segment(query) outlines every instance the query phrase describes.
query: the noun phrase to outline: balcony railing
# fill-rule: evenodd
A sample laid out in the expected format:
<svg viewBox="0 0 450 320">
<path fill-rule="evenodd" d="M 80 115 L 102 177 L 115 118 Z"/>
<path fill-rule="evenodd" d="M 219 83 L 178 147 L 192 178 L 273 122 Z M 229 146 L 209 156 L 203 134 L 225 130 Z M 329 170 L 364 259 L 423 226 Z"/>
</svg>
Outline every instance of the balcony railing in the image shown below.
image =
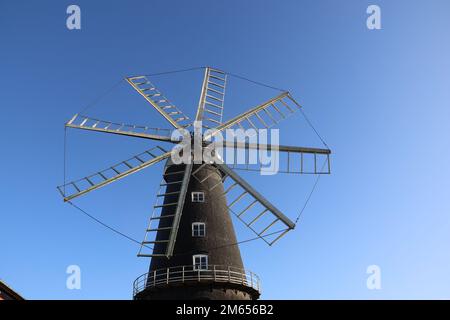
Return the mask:
<svg viewBox="0 0 450 320">
<path fill-rule="evenodd" d="M 139 276 L 133 283 L 133 296 L 136 296 L 140 292 L 148 288 L 155 288 L 174 284 L 200 282 L 220 282 L 231 283 L 250 287 L 260 292 L 260 281 L 258 276 L 251 271 L 229 266 L 217 265 L 209 265 L 207 269 L 197 269 L 192 265 L 187 265 L 154 270 L 154 271 Z"/>
</svg>

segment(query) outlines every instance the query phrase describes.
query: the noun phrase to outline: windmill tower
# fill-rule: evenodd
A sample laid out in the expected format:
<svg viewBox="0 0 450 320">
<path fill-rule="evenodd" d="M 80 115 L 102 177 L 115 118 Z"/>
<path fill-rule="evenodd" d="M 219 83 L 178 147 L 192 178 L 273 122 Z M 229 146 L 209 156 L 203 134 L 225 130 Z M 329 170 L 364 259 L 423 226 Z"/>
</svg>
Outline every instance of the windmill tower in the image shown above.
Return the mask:
<svg viewBox="0 0 450 320">
<path fill-rule="evenodd" d="M 329 149 L 262 144 L 258 143 L 214 140 L 216 136 L 228 129 L 257 130 L 271 127 L 301 108 L 289 92 L 285 92 L 227 121 L 222 121 L 227 73 L 220 70 L 206 67 L 197 112 L 193 122 L 162 94 L 150 81 L 147 76 L 137 76 L 126 78 L 127 82 L 181 134 L 179 139 L 172 139 L 171 130 L 115 123 L 77 114 L 67 123 L 66 127 L 142 138 L 174 144 L 175 148 L 154 147 L 106 169 L 58 187 L 64 198 L 68 201 L 162 161 L 166 161 L 156 203 L 138 256 L 151 257 L 150 270 L 134 281 L 133 299 L 258 299 L 260 295 L 260 282 L 257 275 L 244 268 L 230 214 L 234 215 L 270 246 L 295 227 L 293 222 L 258 192 L 221 158 L 220 148 L 230 148 L 236 151 L 273 150 L 285 155 L 284 168 L 280 167 L 281 172 L 322 174 L 330 172 Z M 210 156 L 208 159 L 191 157 L 196 151 L 203 155 L 206 150 Z M 188 161 L 183 162 L 175 161 L 174 154 L 187 156 Z M 319 159 L 324 159 L 326 168 L 317 166 Z M 305 164 L 310 161 L 309 170 Z"/>
</svg>

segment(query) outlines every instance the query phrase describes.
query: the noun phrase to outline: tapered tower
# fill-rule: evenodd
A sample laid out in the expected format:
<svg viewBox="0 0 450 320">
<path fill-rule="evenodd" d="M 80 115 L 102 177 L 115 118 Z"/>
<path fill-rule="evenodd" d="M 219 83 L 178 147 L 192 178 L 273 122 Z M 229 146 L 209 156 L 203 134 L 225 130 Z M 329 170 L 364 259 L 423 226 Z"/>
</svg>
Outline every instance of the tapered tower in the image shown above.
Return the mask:
<svg viewBox="0 0 450 320">
<path fill-rule="evenodd" d="M 193 170 L 195 174 L 189 181 L 172 257 L 168 259 L 165 255 L 167 245 L 165 239 L 169 239 L 174 211 L 170 203 L 176 203 L 176 194 L 181 190 L 177 182 L 186 169 L 184 165 L 167 165 L 164 177 L 164 182 L 169 183 L 163 204 L 168 205 L 162 209 L 158 224 L 154 245 L 153 254 L 162 256 L 154 256 L 151 261 L 149 272 L 136 281 L 135 299 L 199 299 L 203 300 L 216 299 L 257 299 L 259 295 L 259 280 L 257 276 L 244 268 L 234 229 L 225 198 L 221 172 L 214 165 L 194 165 Z"/>
</svg>

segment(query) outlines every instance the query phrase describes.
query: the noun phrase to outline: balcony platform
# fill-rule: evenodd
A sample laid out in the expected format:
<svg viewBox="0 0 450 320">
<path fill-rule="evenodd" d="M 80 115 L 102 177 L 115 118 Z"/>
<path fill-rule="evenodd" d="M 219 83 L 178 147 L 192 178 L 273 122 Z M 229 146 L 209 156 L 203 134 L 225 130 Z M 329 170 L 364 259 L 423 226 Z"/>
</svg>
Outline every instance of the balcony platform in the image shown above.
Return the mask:
<svg viewBox="0 0 450 320">
<path fill-rule="evenodd" d="M 258 299 L 260 295 L 260 280 L 258 276 L 251 271 L 229 266 L 215 265 L 211 265 L 206 269 L 196 269 L 190 265 L 158 269 L 140 276 L 133 282 L 133 298 L 136 299 L 157 298 L 158 293 L 170 290 L 175 291 L 179 289 L 206 287 L 213 289 L 226 289 L 237 290 L 243 292 L 243 298 L 247 297 L 250 299 Z"/>
</svg>

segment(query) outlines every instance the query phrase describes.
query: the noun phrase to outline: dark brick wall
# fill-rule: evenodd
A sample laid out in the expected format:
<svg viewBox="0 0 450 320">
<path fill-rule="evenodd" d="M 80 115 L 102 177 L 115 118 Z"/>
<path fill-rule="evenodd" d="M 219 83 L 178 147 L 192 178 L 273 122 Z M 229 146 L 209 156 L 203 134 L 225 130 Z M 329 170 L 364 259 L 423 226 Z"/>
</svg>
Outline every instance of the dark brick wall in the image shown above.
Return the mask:
<svg viewBox="0 0 450 320">
<path fill-rule="evenodd" d="M 238 245 L 230 246 L 227 245 L 237 242 L 233 224 L 226 205 L 226 199 L 223 195 L 223 185 L 221 184 L 211 191 L 208 190 L 216 184 L 221 182 L 222 177 L 218 169 L 212 166 L 206 166 L 194 175 L 200 180 L 208 175 L 213 174 L 204 183 L 200 183 L 194 176 L 191 177 L 181 219 L 174 251 L 173 257 L 169 259 L 163 258 L 152 258 L 150 267 L 150 271 L 157 269 L 183 265 L 192 265 L 192 254 L 208 254 L 208 265 L 225 265 L 240 268 L 244 268 Z M 205 222 L 206 226 L 206 237 L 192 237 L 192 222 Z M 191 191 L 205 191 L 205 203 L 191 203 Z M 166 231 L 161 231 L 156 239 L 168 239 Z M 160 223 L 160 228 L 170 224 L 169 219 L 162 219 Z M 155 252 L 162 252 L 166 245 L 155 245 Z M 175 209 L 169 208 L 163 211 L 163 214 L 172 214 Z M 165 198 L 165 203 L 170 203 L 175 201 L 173 196 Z M 171 170 L 180 170 L 180 167 L 172 167 Z M 193 166 L 195 170 L 199 166 Z M 169 192 L 175 189 L 169 188 Z"/>
<path fill-rule="evenodd" d="M 196 286 L 181 286 L 160 288 L 152 291 L 143 292 L 136 297 L 136 299 L 145 300 L 250 300 L 258 295 L 255 290 L 248 289 L 248 291 L 243 291 L 247 289 L 247 288 L 228 286 L 213 285 L 209 284 L 209 285 L 200 284 Z"/>
</svg>

